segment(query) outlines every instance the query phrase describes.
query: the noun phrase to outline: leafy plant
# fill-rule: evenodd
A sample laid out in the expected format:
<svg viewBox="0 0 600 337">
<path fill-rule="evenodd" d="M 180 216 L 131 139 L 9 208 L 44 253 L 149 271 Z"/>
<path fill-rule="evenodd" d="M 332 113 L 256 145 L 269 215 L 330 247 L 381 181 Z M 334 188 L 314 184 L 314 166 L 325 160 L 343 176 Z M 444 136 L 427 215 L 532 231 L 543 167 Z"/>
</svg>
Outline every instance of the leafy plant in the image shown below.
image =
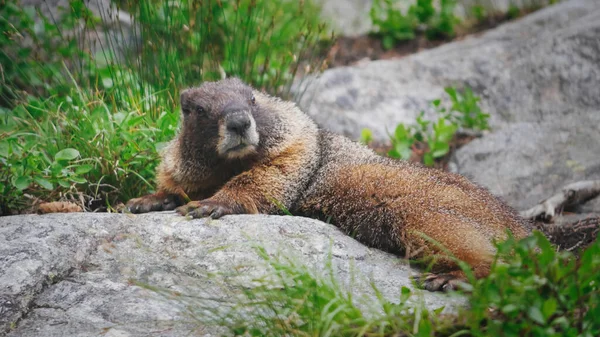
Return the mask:
<svg viewBox="0 0 600 337">
<path fill-rule="evenodd" d="M 456 35 L 455 28 L 461 21 L 453 14 L 456 6 L 456 0 L 440 0 L 440 10 L 433 15 L 428 21 L 423 23 L 427 25 L 425 32 L 428 39 L 451 38 Z"/>
<path fill-rule="evenodd" d="M 116 110 L 108 104 L 95 92 L 73 89 L 64 99 L 53 98 L 43 101 L 33 98 L 19 105 L 0 121 L 0 160 L 2 164 L 0 172 L 0 201 L 4 215 L 10 210 L 24 208 L 29 201 L 24 199 L 24 193 L 50 201 L 70 192 L 75 193 L 84 192 L 88 199 L 98 199 L 104 206 L 148 192 L 153 186 L 154 168 L 158 161 L 158 150 L 162 143 L 173 137 L 178 119 L 178 112 L 165 112 L 155 120 L 137 108 L 127 111 Z"/>
<path fill-rule="evenodd" d="M 436 11 L 435 7 L 433 5 L 433 0 L 416 0 L 415 4 L 409 7 L 409 13 L 414 15 L 418 20 L 418 22 L 423 23 L 427 23 L 435 15 Z"/>
<path fill-rule="evenodd" d="M 443 157 L 450 151 L 450 144 L 459 128 L 463 128 L 475 130 L 485 130 L 489 128 L 487 121 L 490 115 L 483 113 L 478 103 L 480 99 L 468 88 L 461 92 L 449 86 L 445 91 L 449 96 L 452 104 L 449 109 L 442 106 L 440 100 L 435 100 L 431 103 L 439 117 L 433 122 L 426 120 L 422 111 L 417 118 L 415 124 L 410 125 L 398 124 L 394 132 L 390 137 L 392 148 L 388 153 L 389 157 L 407 160 L 411 157 L 414 146 L 419 142 L 427 145 L 423 158 L 424 165 L 433 166 L 436 159 Z"/>
<path fill-rule="evenodd" d="M 398 42 L 406 40 L 412 40 L 423 31 L 428 39 L 434 39 L 452 37 L 455 35 L 455 27 L 460 21 L 454 14 L 454 9 L 456 5 L 456 0 L 441 0 L 439 11 L 434 6 L 433 0 L 418 0 L 410 6 L 406 14 L 402 14 L 400 10 L 395 7 L 395 2 L 391 0 L 374 0 L 370 12 L 370 17 L 374 26 L 377 30 L 377 34 L 381 36 L 384 49 L 388 50 L 393 48 Z"/>
<path fill-rule="evenodd" d="M 382 40 L 382 44 L 385 49 L 392 49 L 398 41 L 411 40 L 415 38 L 415 32 L 418 22 L 415 13 L 409 12 L 405 15 L 401 13 L 401 11 L 394 8 L 392 0 L 374 0 L 369 14 L 374 27 L 377 27 L 377 34 L 381 36 Z"/>
<path fill-rule="evenodd" d="M 360 143 L 367 145 L 372 142 L 373 138 L 372 133 L 373 132 L 369 129 L 366 128 L 361 131 Z"/>
<path fill-rule="evenodd" d="M 403 124 L 398 124 L 393 135 L 389 135 L 392 143 L 392 149 L 388 151 L 388 156 L 392 158 L 398 158 L 408 160 L 412 153 L 412 146 L 416 141 L 418 136 L 419 137 L 423 138 L 422 132 L 417 131 L 416 127 L 407 126 Z"/>
<path fill-rule="evenodd" d="M 475 18 L 476 22 L 481 22 L 487 17 L 488 13 L 486 9 L 483 5 L 477 4 L 473 6 L 472 6 L 470 10 L 470 14 Z"/>
<path fill-rule="evenodd" d="M 485 130 L 489 129 L 488 120 L 490 115 L 482 111 L 480 105 L 479 107 L 480 98 L 475 95 L 470 88 L 466 87 L 462 93 L 452 87 L 448 87 L 444 90 L 450 97 L 452 105 L 450 109 L 451 114 L 449 114 L 449 118 L 464 128 L 475 130 Z"/>
<path fill-rule="evenodd" d="M 512 238 L 498 245 L 498 255 L 489 277 L 476 281 L 473 286 L 473 292 L 469 299 L 470 307 L 468 318 L 472 336 L 491 336 L 495 335 L 510 336 L 600 336 L 600 322 L 597 318 L 600 314 L 600 239 L 588 247 L 579 258 L 566 251 L 557 252 L 544 235 L 536 231 L 532 236 L 519 241 Z"/>
</svg>

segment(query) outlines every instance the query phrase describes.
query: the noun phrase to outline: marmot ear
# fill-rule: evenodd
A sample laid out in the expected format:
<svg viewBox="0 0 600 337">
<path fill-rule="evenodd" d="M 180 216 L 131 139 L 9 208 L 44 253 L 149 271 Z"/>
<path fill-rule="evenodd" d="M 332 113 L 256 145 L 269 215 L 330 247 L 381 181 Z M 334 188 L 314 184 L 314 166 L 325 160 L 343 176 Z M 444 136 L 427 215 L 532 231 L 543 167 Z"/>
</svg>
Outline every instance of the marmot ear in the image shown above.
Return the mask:
<svg viewBox="0 0 600 337">
<path fill-rule="evenodd" d="M 185 89 L 181 91 L 180 96 L 180 100 L 181 110 L 185 115 L 185 113 L 190 111 L 190 102 L 191 104 L 189 97 L 190 99 L 190 89 Z"/>
<path fill-rule="evenodd" d="M 185 89 L 180 92 L 180 103 L 182 107 L 187 104 L 188 99 L 190 94 L 190 90 L 189 89 Z"/>
</svg>

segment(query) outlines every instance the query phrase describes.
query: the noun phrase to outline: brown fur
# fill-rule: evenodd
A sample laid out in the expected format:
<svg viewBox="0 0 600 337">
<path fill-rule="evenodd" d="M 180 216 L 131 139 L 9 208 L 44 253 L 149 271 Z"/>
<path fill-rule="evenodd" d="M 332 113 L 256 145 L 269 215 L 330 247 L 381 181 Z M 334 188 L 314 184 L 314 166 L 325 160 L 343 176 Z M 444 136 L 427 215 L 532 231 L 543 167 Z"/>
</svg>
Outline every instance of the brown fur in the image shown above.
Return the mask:
<svg viewBox="0 0 600 337">
<path fill-rule="evenodd" d="M 367 148 L 344 137 L 319 130 L 312 120 L 292 103 L 283 101 L 253 90 L 237 79 L 229 79 L 186 90 L 182 95 L 183 122 L 181 132 L 165 151 L 157 176 L 159 182 L 157 194 L 131 200 L 128 205 L 133 212 L 173 209 L 183 203 L 183 195 L 188 195 L 194 201 L 177 209 L 179 213 L 196 217 L 209 216 L 217 218 L 226 214 L 253 213 L 277 214 L 281 212 L 278 203 L 297 215 L 327 219 L 344 231 L 367 245 L 419 260 L 432 260 L 434 273 L 421 278 L 422 285 L 429 290 L 451 289 L 464 276 L 447 252 L 471 265 L 477 278 L 488 275 L 494 252 L 493 240 L 503 239 L 508 229 L 518 238 L 528 235 L 531 229 L 507 206 L 488 192 L 461 176 L 379 156 Z M 226 126 L 231 114 L 247 111 L 253 118 L 249 132 L 256 131 L 259 136 L 258 146 L 223 153 L 216 150 L 229 146 L 227 142 L 235 136 Z M 249 135 L 239 139 L 253 140 Z M 232 103 L 240 109 L 231 109 Z"/>
</svg>

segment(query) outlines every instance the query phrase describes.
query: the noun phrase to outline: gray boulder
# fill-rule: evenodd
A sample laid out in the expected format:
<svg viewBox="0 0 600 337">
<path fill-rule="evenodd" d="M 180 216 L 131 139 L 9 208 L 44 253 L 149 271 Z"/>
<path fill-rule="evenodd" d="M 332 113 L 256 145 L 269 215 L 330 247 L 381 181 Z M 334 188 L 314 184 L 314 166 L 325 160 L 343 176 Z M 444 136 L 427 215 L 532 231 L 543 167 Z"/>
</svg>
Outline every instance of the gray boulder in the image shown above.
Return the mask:
<svg viewBox="0 0 600 337">
<path fill-rule="evenodd" d="M 453 160 L 457 171 L 470 177 L 504 198 L 516 208 L 525 209 L 558 191 L 564 185 L 577 180 L 600 178 L 600 47 L 600 2 L 595 0 L 571 0 L 548 7 L 514 22 L 503 25 L 480 36 L 475 36 L 400 59 L 369 62 L 354 66 L 328 70 L 317 80 L 309 83 L 300 105 L 324 127 L 357 139 L 362 128 L 371 128 L 375 139 L 387 140 L 386 129 L 391 132 L 399 122 L 411 123 L 422 109 L 430 114 L 429 101 L 446 97 L 443 88 L 447 86 L 470 87 L 481 97 L 483 109 L 491 114 L 492 132 L 460 149 Z"/>
<path fill-rule="evenodd" d="M 337 33 L 347 36 L 353 36 L 368 33 L 372 28 L 371 21 L 369 17 L 369 11 L 372 5 L 372 0 L 315 0 L 314 2 L 321 6 L 321 16 L 323 21 L 328 23 Z"/>
<path fill-rule="evenodd" d="M 263 246 L 269 253 L 290 257 L 303 265 L 314 266 L 315 275 L 322 273 L 331 250 L 334 276 L 343 284 L 348 285 L 351 277 L 355 278 L 352 289 L 356 297 L 373 295 L 369 281 L 373 281 L 387 299 L 398 302 L 401 285 L 411 287 L 409 276 L 417 273 L 402 260 L 388 254 L 363 246 L 331 225 L 308 218 L 256 215 L 228 216 L 218 220 L 188 220 L 171 212 L 136 215 L 75 213 L 65 214 L 0 217 L 0 336 L 7 330 L 9 336 L 145 336 L 157 333 L 162 336 L 182 336 L 192 330 L 206 336 L 217 333 L 215 326 L 200 326 L 187 316 L 182 304 L 168 299 L 131 282 L 136 281 L 149 285 L 190 294 L 201 294 L 226 300 L 232 295 L 224 291 L 237 285 L 252 286 L 254 278 L 267 274 L 267 268 L 252 248 L 255 243 Z M 427 306 L 434 308 L 464 304 L 462 299 L 442 294 L 424 292 L 422 298 Z M 216 278 L 210 273 L 223 273 L 227 278 Z"/>
</svg>

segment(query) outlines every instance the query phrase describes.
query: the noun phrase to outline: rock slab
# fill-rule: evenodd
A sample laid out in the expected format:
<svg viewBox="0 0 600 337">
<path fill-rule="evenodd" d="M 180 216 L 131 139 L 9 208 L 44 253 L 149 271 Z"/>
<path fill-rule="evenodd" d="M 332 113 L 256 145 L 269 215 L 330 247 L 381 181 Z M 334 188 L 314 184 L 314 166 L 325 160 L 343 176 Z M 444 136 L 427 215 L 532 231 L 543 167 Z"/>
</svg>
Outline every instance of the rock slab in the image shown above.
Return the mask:
<svg viewBox="0 0 600 337">
<path fill-rule="evenodd" d="M 356 280 L 352 288 L 355 295 L 372 294 L 369 283 L 371 279 L 389 301 L 397 301 L 401 286 L 411 286 L 409 276 L 417 273 L 402 260 L 383 252 L 365 247 L 333 226 L 309 218 L 256 215 L 227 216 L 219 220 L 188 220 L 171 212 L 138 215 L 78 213 L 0 217 L 0 335 L 6 332 L 8 336 L 146 336 L 155 334 L 162 336 L 182 336 L 194 330 L 196 334 L 211 336 L 217 333 L 217 328 L 193 323 L 178 304 L 136 285 L 132 281 L 186 293 L 197 289 L 214 297 L 227 297 L 215 285 L 215 279 L 207 275 L 213 273 L 238 271 L 235 283 L 250 284 L 250 278 L 266 274 L 266 269 L 252 247 L 256 244 L 263 246 L 269 253 L 292 257 L 304 265 L 314 266 L 316 274 L 322 269 L 331 250 L 333 270 L 337 279 L 347 285 L 352 275 Z M 424 303 L 432 308 L 460 305 L 463 300 L 442 294 L 423 292 Z"/>
</svg>

